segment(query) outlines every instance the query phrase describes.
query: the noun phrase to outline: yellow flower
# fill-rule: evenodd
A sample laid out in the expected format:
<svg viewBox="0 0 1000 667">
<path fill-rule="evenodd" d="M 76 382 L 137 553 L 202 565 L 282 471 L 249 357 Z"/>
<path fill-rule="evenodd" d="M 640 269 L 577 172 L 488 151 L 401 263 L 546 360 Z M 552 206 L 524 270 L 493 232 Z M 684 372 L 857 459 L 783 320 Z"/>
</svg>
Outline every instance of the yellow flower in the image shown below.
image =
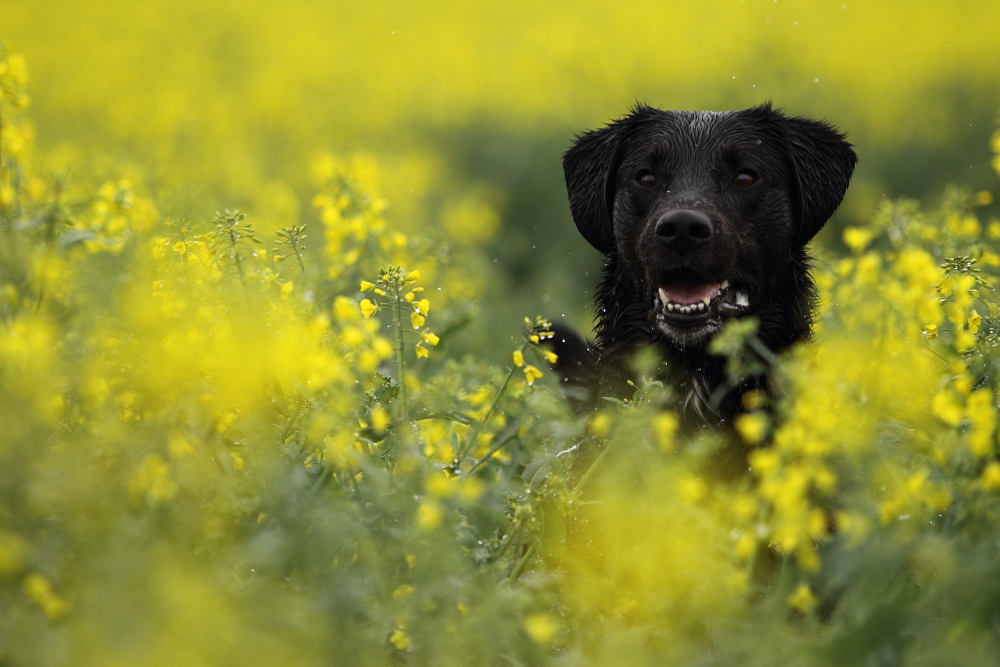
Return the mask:
<svg viewBox="0 0 1000 667">
<path fill-rule="evenodd" d="M 924 494 L 924 503 L 928 508 L 938 512 L 943 512 L 950 508 L 952 501 L 952 497 L 949 491 L 943 489 L 931 488 Z"/>
<path fill-rule="evenodd" d="M 416 343 L 415 348 L 416 358 L 425 358 L 429 356 L 429 352 L 427 348 L 423 347 L 422 343 Z"/>
<path fill-rule="evenodd" d="M 524 622 L 525 631 L 538 644 L 544 646 L 548 646 L 559 627 L 558 623 L 552 615 L 547 613 L 536 613 L 528 615 Z"/>
<path fill-rule="evenodd" d="M 662 412 L 654 417 L 652 421 L 652 425 L 657 438 L 657 444 L 662 451 L 672 451 L 674 447 L 673 438 L 678 426 L 677 418 L 672 412 Z"/>
<path fill-rule="evenodd" d="M 49 618 L 56 619 L 64 615 L 68 609 L 68 604 L 56 594 L 48 580 L 39 574 L 30 574 L 24 578 L 23 586 L 24 591 Z"/>
<path fill-rule="evenodd" d="M 425 317 L 416 312 L 411 314 L 411 323 L 414 329 L 418 329 L 419 327 L 424 325 L 425 321 Z"/>
<path fill-rule="evenodd" d="M 551 364 L 555 364 L 558 360 L 558 355 L 552 351 L 548 351 L 544 353 L 544 355 L 547 361 Z"/>
<path fill-rule="evenodd" d="M 184 436 L 178 433 L 172 433 L 168 439 L 168 450 L 172 459 L 176 460 L 194 454 L 194 449 Z"/>
<path fill-rule="evenodd" d="M 970 314 L 968 318 L 968 324 L 969 332 L 974 334 L 978 332 L 979 325 L 981 324 L 982 319 L 975 309 L 973 309 Z"/>
<path fill-rule="evenodd" d="M 409 291 L 404 297 L 404 299 L 408 302 L 413 302 L 415 298 L 415 294 L 413 291 Z"/>
<path fill-rule="evenodd" d="M 691 474 L 685 474 L 679 481 L 678 486 L 678 490 L 681 497 L 689 503 L 696 503 L 701 501 L 707 494 L 708 488 L 704 481 Z"/>
<path fill-rule="evenodd" d="M 994 220 L 988 224 L 987 229 L 987 235 L 989 239 L 995 240 L 1000 239 L 1000 221 Z"/>
<path fill-rule="evenodd" d="M 422 334 L 422 339 L 430 345 L 433 346 L 437 346 L 441 339 L 435 334 L 431 332 L 427 331 Z"/>
<path fill-rule="evenodd" d="M 992 491 L 996 491 L 1000 490 L 1000 463 L 991 460 L 985 467 L 981 477 L 980 482 L 985 489 Z"/>
<path fill-rule="evenodd" d="M 796 610 L 804 614 L 809 613 L 818 603 L 818 601 L 808 585 L 804 583 L 800 583 L 794 592 L 786 598 L 787 603 Z"/>
<path fill-rule="evenodd" d="M 955 333 L 955 349 L 960 352 L 964 353 L 974 348 L 976 344 L 976 339 L 973 334 L 963 330 L 961 330 Z"/>
<path fill-rule="evenodd" d="M 537 345 L 540 341 L 539 336 L 535 335 L 530 335 L 529 338 L 531 342 Z"/>
<path fill-rule="evenodd" d="M 287 300 L 288 297 L 294 289 L 294 284 L 292 281 L 288 281 L 280 285 L 281 300 Z"/>
<path fill-rule="evenodd" d="M 398 600 L 405 599 L 411 595 L 415 589 L 414 585 L 407 584 L 403 584 L 393 591 L 392 596 L 393 600 Z"/>
<path fill-rule="evenodd" d="M 447 498 L 453 495 L 458 490 L 455 478 L 449 476 L 442 471 L 438 473 L 429 475 L 425 479 L 425 488 L 428 494 L 437 498 Z"/>
<path fill-rule="evenodd" d="M 744 413 L 737 416 L 735 422 L 735 426 L 743 441 L 748 444 L 755 445 L 760 443 L 764 438 L 768 429 L 769 421 L 767 415 L 762 412 L 755 412 L 751 413 Z"/>
<path fill-rule="evenodd" d="M 521 350 L 515 350 L 513 353 L 513 362 L 516 367 L 521 367 L 524 363 L 523 354 Z"/>
<path fill-rule="evenodd" d="M 843 236 L 844 243 L 854 252 L 860 252 L 870 243 L 873 237 L 872 231 L 868 229 L 855 227 L 848 227 L 844 229 Z"/>
<path fill-rule="evenodd" d="M 375 431 L 384 432 L 388 427 L 390 423 L 390 417 L 387 411 L 380 406 L 377 406 L 371 410 L 371 426 Z"/>
<path fill-rule="evenodd" d="M 420 280 L 421 276 L 418 270 L 414 270 L 404 275 L 403 278 L 406 281 L 415 281 Z"/>
<path fill-rule="evenodd" d="M 441 524 L 444 516 L 444 512 L 440 504 L 435 501 L 428 500 L 421 502 L 417 514 L 417 523 L 423 530 L 432 530 Z"/>
<path fill-rule="evenodd" d="M 360 307 L 363 315 L 366 319 L 371 317 L 375 313 L 380 309 L 375 303 L 367 299 L 361 300 Z"/>
<path fill-rule="evenodd" d="M 0 184 L 0 208 L 7 209 L 13 204 L 16 194 L 13 188 L 7 183 Z"/>
<path fill-rule="evenodd" d="M 360 283 L 360 291 L 367 291 L 374 288 L 376 284 L 366 281 L 362 280 Z"/>
<path fill-rule="evenodd" d="M 963 414 L 963 409 L 961 403 L 949 392 L 945 391 L 941 391 L 933 397 L 931 406 L 933 414 L 949 425 L 954 426 L 958 424 L 962 420 Z"/>
<path fill-rule="evenodd" d="M 411 640 L 405 630 L 401 628 L 395 630 L 390 637 L 390 641 L 399 651 L 407 651 L 411 646 Z"/>
<path fill-rule="evenodd" d="M 394 354 L 395 350 L 394 344 L 388 339 L 382 336 L 378 336 L 373 339 L 371 347 L 373 352 L 383 359 L 388 358 Z"/>
<path fill-rule="evenodd" d="M 383 290 L 379 288 L 374 288 L 374 293 L 380 296 L 384 296 L 387 294 Z"/>
<path fill-rule="evenodd" d="M 611 416 L 604 412 L 598 412 L 590 421 L 588 428 L 591 433 L 598 437 L 604 437 L 610 432 L 612 424 Z"/>
<path fill-rule="evenodd" d="M 532 365 L 528 365 L 524 367 L 523 371 L 526 377 L 527 384 L 532 385 L 535 380 L 540 378 L 543 376 L 542 372 Z"/>
<path fill-rule="evenodd" d="M 427 299 L 422 299 L 414 305 L 416 312 L 426 315 L 429 313 L 430 304 Z"/>
<path fill-rule="evenodd" d="M 993 198 L 992 193 L 987 190 L 983 190 L 977 193 L 976 198 L 977 204 L 982 206 L 986 206 L 993 202 Z"/>
<path fill-rule="evenodd" d="M 160 456 L 152 454 L 146 456 L 139 466 L 136 472 L 129 481 L 129 490 L 136 499 L 143 499 L 151 506 L 164 501 L 169 501 L 176 495 L 178 487 L 169 474 L 169 469 Z"/>
<path fill-rule="evenodd" d="M 334 316 L 338 321 L 344 322 L 348 322 L 357 320 L 357 304 L 352 300 L 343 296 L 338 296 L 334 301 L 332 308 Z"/>
<path fill-rule="evenodd" d="M 925 325 L 924 329 L 924 333 L 928 339 L 932 339 L 937 337 L 938 333 L 938 326 L 932 323 Z"/>
<path fill-rule="evenodd" d="M 878 281 L 881 268 L 881 258 L 876 252 L 870 252 L 859 259 L 855 274 L 857 283 L 863 285 L 875 285 Z"/>
<path fill-rule="evenodd" d="M 187 247 L 185 241 L 178 241 L 172 246 L 172 250 L 176 253 L 184 255 L 187 251 Z"/>
</svg>

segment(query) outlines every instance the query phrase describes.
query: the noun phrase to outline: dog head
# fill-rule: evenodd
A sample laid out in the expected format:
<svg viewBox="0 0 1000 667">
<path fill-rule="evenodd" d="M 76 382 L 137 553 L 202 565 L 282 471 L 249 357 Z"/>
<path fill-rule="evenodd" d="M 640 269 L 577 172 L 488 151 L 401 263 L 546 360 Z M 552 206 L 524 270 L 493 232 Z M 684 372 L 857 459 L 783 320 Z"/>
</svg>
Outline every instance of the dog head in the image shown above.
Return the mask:
<svg viewBox="0 0 1000 667">
<path fill-rule="evenodd" d="M 781 287 L 788 266 L 831 216 L 845 194 L 857 157 L 843 135 L 826 123 L 785 115 L 768 104 L 742 111 L 716 112 L 663 111 L 643 105 L 604 128 L 581 135 L 563 159 L 571 212 L 578 229 L 593 246 L 606 255 L 613 255 L 647 304 L 651 323 L 670 341 L 681 346 L 702 346 L 722 325 L 725 318 L 749 315 L 767 305 Z"/>
</svg>

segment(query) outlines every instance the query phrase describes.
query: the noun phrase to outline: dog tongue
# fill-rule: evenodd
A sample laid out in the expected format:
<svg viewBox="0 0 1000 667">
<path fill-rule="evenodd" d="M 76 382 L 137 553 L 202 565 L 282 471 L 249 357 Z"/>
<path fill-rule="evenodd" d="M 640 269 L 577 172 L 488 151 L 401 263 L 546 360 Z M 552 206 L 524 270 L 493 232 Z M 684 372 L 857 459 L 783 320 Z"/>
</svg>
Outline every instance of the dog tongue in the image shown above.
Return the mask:
<svg viewBox="0 0 1000 667">
<path fill-rule="evenodd" d="M 697 303 L 706 299 L 711 299 L 718 295 L 721 286 L 719 282 L 701 283 L 694 283 L 680 282 L 661 286 L 659 290 L 661 301 L 665 304 L 669 301 L 682 304 L 690 304 Z"/>
</svg>

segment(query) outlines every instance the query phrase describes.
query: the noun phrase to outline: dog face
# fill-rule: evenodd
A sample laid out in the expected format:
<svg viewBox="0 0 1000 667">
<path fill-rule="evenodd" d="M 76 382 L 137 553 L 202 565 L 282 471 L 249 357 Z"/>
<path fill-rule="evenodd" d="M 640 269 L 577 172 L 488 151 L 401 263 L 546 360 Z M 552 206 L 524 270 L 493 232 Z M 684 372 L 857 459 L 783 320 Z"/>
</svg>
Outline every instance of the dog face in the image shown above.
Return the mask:
<svg viewBox="0 0 1000 667">
<path fill-rule="evenodd" d="M 650 323 L 671 343 L 684 347 L 702 346 L 722 325 L 726 318 L 752 314 L 766 307 L 789 274 L 785 270 L 836 209 L 845 192 L 857 158 L 843 136 L 824 123 L 786 116 L 766 106 L 725 113 L 662 111 L 645 106 L 602 129 L 582 135 L 563 159 L 573 219 L 586 239 L 601 252 L 614 255 L 648 309 Z"/>
</svg>

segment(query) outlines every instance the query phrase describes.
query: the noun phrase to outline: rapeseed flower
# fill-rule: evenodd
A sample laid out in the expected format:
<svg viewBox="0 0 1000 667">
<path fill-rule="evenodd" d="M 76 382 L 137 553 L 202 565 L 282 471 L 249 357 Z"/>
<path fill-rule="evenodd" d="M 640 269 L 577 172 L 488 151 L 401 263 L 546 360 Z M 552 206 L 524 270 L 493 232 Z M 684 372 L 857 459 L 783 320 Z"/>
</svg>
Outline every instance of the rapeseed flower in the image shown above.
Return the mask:
<svg viewBox="0 0 1000 667">
<path fill-rule="evenodd" d="M 818 601 L 808 584 L 800 583 L 796 588 L 794 592 L 787 597 L 787 604 L 803 614 L 809 614 L 817 605 Z"/>
<path fill-rule="evenodd" d="M 747 444 L 757 445 L 764 439 L 769 425 L 769 421 L 764 413 L 758 412 L 745 413 L 738 416 L 735 421 L 735 425 L 738 432 Z"/>
<path fill-rule="evenodd" d="M 985 489 L 989 491 L 1000 491 L 1000 463 L 991 460 L 984 468 L 980 480 L 980 482 Z"/>
<path fill-rule="evenodd" d="M 539 379 L 543 376 L 542 372 L 532 365 L 525 365 L 523 369 L 524 374 L 528 385 L 532 385 L 535 380 Z"/>
</svg>

